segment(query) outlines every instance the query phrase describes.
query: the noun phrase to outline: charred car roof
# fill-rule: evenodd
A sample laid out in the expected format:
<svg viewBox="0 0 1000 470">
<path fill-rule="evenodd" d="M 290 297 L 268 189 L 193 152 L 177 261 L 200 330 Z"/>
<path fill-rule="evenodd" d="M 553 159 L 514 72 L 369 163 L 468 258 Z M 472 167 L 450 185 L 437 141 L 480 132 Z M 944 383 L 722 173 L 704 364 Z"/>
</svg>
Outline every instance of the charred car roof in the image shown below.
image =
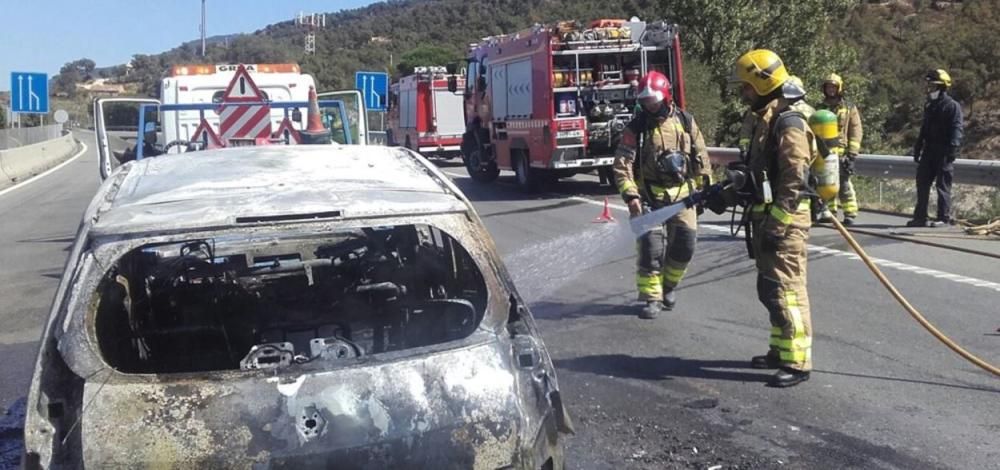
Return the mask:
<svg viewBox="0 0 1000 470">
<path fill-rule="evenodd" d="M 409 151 L 397 148 L 329 145 L 325 146 L 279 146 L 224 149 L 195 152 L 141 160 L 124 166 L 104 183 L 86 215 L 92 223 L 91 231 L 97 235 L 176 231 L 282 221 L 334 218 L 356 218 L 464 211 L 472 211 L 471 206 L 442 174 Z"/>
</svg>

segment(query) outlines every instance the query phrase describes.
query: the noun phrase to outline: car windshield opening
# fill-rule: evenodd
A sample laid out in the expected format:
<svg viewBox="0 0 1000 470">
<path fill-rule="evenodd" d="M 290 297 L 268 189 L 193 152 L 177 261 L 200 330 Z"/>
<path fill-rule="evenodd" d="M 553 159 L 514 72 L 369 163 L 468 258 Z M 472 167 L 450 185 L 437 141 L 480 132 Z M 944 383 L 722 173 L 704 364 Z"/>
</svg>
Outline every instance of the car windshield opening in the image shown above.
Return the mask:
<svg viewBox="0 0 1000 470">
<path fill-rule="evenodd" d="M 399 225 L 342 231 L 320 238 L 290 239 L 210 238 L 141 246 L 120 257 L 103 277 L 98 288 L 95 331 L 100 351 L 107 364 L 125 373 L 161 373 L 274 368 L 318 360 L 341 360 L 459 340 L 473 333 L 484 316 L 488 295 L 483 276 L 467 251 L 452 236 L 427 225 Z"/>
</svg>

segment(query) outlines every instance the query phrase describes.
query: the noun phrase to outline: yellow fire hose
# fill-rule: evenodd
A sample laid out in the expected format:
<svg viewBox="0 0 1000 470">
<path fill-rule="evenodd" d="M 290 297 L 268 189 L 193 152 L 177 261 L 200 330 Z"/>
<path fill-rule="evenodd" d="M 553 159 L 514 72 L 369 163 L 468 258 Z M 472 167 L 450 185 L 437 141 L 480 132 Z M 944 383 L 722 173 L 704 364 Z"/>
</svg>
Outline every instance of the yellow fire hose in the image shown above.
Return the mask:
<svg viewBox="0 0 1000 470">
<path fill-rule="evenodd" d="M 845 239 L 882 284 L 914 319 L 936 338 L 965 359 L 988 372 L 1000 377 L 1000 369 L 967 351 L 954 342 L 937 329 L 928 321 L 903 296 L 874 263 L 860 245 L 837 219 L 833 218 L 833 225 Z"/>
</svg>

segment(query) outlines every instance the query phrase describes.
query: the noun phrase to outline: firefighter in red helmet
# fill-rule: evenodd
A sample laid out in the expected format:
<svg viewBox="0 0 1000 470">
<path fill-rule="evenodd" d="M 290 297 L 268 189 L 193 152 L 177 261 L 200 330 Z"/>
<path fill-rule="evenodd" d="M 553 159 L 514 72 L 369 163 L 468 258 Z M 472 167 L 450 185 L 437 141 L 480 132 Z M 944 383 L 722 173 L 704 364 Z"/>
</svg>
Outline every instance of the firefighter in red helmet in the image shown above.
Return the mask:
<svg viewBox="0 0 1000 470">
<path fill-rule="evenodd" d="M 637 99 L 640 110 L 627 126 L 617 147 L 614 168 L 615 183 L 634 218 L 645 210 L 654 210 L 681 200 L 710 181 L 709 159 L 703 136 L 692 115 L 674 105 L 671 82 L 663 73 L 651 71 L 639 81 Z M 688 208 L 670 219 L 661 227 L 642 235 L 637 244 L 637 279 L 638 299 L 645 304 L 638 316 L 647 319 L 656 318 L 662 310 L 672 310 L 676 303 L 675 290 L 683 277 L 695 250 L 697 234 L 697 213 L 695 208 Z"/>
</svg>

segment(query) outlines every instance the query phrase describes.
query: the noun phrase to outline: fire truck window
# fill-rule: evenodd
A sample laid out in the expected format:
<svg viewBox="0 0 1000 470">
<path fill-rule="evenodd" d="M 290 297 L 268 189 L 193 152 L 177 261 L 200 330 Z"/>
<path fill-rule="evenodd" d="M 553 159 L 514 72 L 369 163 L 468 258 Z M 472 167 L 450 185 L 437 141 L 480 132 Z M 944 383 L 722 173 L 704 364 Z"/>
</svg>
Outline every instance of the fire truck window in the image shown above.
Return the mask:
<svg viewBox="0 0 1000 470">
<path fill-rule="evenodd" d="M 470 93 L 474 91 L 477 80 L 479 73 L 479 63 L 474 61 L 469 63 L 467 71 L 466 87 L 466 91 Z"/>
</svg>

